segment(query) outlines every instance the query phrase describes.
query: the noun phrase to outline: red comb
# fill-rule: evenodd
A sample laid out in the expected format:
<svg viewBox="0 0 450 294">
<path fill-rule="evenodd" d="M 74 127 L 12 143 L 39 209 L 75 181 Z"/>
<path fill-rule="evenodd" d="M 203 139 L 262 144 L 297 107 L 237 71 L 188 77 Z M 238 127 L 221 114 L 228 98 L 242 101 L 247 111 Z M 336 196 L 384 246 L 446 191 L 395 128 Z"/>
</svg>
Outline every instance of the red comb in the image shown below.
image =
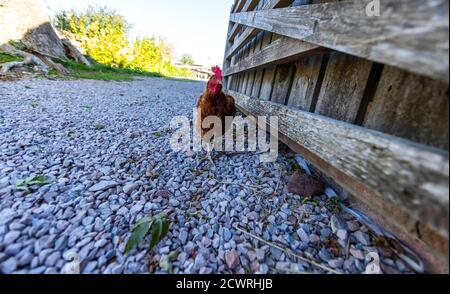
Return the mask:
<svg viewBox="0 0 450 294">
<path fill-rule="evenodd" d="M 216 67 L 212 67 L 212 70 L 215 75 L 216 75 L 219 80 L 223 79 L 222 78 L 222 71 L 219 66 L 214 66 Z"/>
</svg>

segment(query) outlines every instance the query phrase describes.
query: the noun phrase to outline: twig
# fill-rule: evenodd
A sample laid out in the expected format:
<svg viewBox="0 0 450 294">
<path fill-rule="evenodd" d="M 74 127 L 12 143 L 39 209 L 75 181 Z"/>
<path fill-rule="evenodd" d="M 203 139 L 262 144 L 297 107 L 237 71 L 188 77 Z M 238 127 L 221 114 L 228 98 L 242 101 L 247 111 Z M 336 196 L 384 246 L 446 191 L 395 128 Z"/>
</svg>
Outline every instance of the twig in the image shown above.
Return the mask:
<svg viewBox="0 0 450 294">
<path fill-rule="evenodd" d="M 350 238 L 348 237 L 346 248 L 346 259 L 348 259 L 350 252 Z"/>
<path fill-rule="evenodd" d="M 259 187 L 252 185 L 243 184 L 228 182 L 223 181 L 222 183 L 222 181 L 218 181 L 219 184 L 232 185 L 236 186 L 240 186 L 252 189 L 253 190 L 258 189 Z M 259 192 L 258 190 L 257 192 Z"/>
<path fill-rule="evenodd" d="M 332 273 L 337 274 L 343 274 L 341 273 L 318 263 L 314 261 L 301 256 L 295 253 L 288 249 L 283 248 L 277 245 L 267 241 L 261 238 L 242 229 L 238 227 L 236 227 L 237 230 L 245 234 L 246 235 L 258 240 L 263 243 L 277 249 L 282 251 L 289 255 L 308 263 L 312 265 Z"/>
</svg>

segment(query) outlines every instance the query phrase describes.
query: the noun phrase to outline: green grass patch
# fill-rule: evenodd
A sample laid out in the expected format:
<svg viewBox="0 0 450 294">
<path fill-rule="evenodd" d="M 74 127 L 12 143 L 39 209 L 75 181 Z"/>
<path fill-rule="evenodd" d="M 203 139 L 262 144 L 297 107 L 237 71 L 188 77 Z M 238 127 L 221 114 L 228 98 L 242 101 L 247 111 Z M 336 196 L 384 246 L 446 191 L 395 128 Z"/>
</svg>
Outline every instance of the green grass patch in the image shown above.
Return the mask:
<svg viewBox="0 0 450 294">
<path fill-rule="evenodd" d="M 126 75 L 122 75 L 114 73 L 93 72 L 74 72 L 73 71 L 72 76 L 76 78 L 83 79 L 99 80 L 104 81 L 131 81 L 133 80 L 133 76 Z"/>
<path fill-rule="evenodd" d="M 186 82 L 195 83 L 201 82 L 203 81 L 193 79 L 185 78 L 169 77 L 165 77 L 165 79 L 170 80 L 182 82 Z"/>
<path fill-rule="evenodd" d="M 64 66 L 72 71 L 72 76 L 76 78 L 97 80 L 112 81 L 132 81 L 134 77 L 140 76 L 143 77 L 162 77 L 159 73 L 145 72 L 137 70 L 115 68 L 99 64 L 95 64 L 90 67 L 70 61 L 61 62 Z"/>
<path fill-rule="evenodd" d="M 20 57 L 15 56 L 7 53 L 5 52 L 1 52 L 0 50 L 0 63 L 5 63 L 19 61 L 21 61 L 24 60 Z"/>
<path fill-rule="evenodd" d="M 16 186 L 17 190 L 29 193 L 31 192 L 31 187 L 35 186 L 36 187 L 44 186 L 51 183 L 52 182 L 50 178 L 46 176 L 42 175 L 38 175 L 36 176 L 27 178 L 23 180 L 17 181 Z"/>
<path fill-rule="evenodd" d="M 97 124 L 95 127 L 96 130 L 103 130 L 107 127 L 105 125 L 101 124 Z"/>
</svg>

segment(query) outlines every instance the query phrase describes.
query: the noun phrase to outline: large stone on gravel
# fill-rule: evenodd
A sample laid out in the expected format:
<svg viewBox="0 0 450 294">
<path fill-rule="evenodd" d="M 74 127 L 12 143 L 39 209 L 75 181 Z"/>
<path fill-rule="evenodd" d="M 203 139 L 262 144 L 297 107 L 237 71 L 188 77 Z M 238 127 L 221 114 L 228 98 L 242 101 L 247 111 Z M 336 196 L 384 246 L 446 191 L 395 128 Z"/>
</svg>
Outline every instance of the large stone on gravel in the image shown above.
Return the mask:
<svg viewBox="0 0 450 294">
<path fill-rule="evenodd" d="M 89 189 L 89 192 L 95 192 L 108 190 L 108 189 L 116 187 L 118 184 L 117 182 L 113 181 L 103 181 L 93 186 Z"/>
<path fill-rule="evenodd" d="M 65 49 L 62 42 L 51 25 L 50 18 L 46 11 L 45 7 L 40 1 L 30 0 L 2 0 L 0 3 L 0 27 L 2 31 L 0 35 L 0 45 L 6 44 L 11 40 L 19 40 L 36 51 L 48 55 L 55 56 L 61 58 L 66 58 Z"/>
<path fill-rule="evenodd" d="M 298 171 L 291 177 L 288 185 L 288 189 L 289 193 L 296 194 L 302 196 L 318 196 L 324 194 L 325 187 L 324 183 Z"/>
</svg>

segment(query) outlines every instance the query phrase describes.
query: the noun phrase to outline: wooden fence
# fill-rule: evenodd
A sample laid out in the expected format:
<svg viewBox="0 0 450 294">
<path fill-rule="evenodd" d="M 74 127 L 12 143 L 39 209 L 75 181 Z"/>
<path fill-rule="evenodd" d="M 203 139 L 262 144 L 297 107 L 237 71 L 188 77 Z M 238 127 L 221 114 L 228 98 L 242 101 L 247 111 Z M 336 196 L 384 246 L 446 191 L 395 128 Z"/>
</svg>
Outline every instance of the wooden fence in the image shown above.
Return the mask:
<svg viewBox="0 0 450 294">
<path fill-rule="evenodd" d="M 363 210 L 417 250 L 428 264 L 432 271 L 448 271 L 449 191 L 449 56 L 449 0 L 380 0 L 380 15 L 367 14 L 367 7 L 375 1 L 367 0 L 344 1 L 318 0 L 236 0 L 231 12 L 224 62 L 225 90 L 235 97 L 238 106 L 244 113 L 254 116 L 279 116 L 280 139 L 308 160 L 326 178 L 330 178 Z"/>
</svg>

